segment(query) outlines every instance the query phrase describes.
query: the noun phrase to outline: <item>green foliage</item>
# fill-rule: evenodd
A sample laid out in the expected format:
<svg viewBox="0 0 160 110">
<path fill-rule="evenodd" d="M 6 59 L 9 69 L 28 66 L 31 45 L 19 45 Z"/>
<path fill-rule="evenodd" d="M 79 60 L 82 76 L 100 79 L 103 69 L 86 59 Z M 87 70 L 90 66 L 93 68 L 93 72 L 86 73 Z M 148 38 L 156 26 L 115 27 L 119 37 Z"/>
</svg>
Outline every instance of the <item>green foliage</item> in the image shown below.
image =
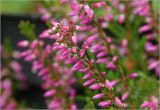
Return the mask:
<svg viewBox="0 0 160 110">
<path fill-rule="evenodd" d="M 35 3 L 37 3 L 32 1 L 32 0 L 1 0 L 0 5 L 1 3 L 1 12 L 4 14 L 21 14 L 34 12 L 33 7 L 35 7 Z"/>
<path fill-rule="evenodd" d="M 160 1 L 158 0 L 152 0 L 152 7 L 155 12 L 158 13 L 160 9 Z"/>
<path fill-rule="evenodd" d="M 12 45 L 11 40 L 7 37 L 6 36 L 4 40 L 4 44 L 3 47 L 4 45 L 4 49 L 7 53 L 11 53 L 13 49 L 12 50 Z"/>
<path fill-rule="evenodd" d="M 144 74 L 143 72 L 143 78 L 139 78 L 139 79 L 135 81 L 131 80 L 129 82 L 129 86 L 131 89 L 131 93 L 132 95 L 130 96 L 133 101 L 134 99 L 134 104 L 135 102 L 138 108 L 140 105 L 143 101 L 149 99 L 147 98 L 151 98 L 149 97 L 154 94 L 156 96 L 158 96 L 158 88 L 159 82 L 157 80 L 145 75 Z"/>
<path fill-rule="evenodd" d="M 30 40 L 34 40 L 35 38 L 35 25 L 30 23 L 29 21 L 21 21 L 18 27 L 20 28 L 20 31 L 22 35 L 23 35 Z"/>
<path fill-rule="evenodd" d="M 86 97 L 86 101 L 87 103 L 84 108 L 85 109 L 90 109 L 95 110 L 95 107 L 93 101 L 88 97 Z"/>
<path fill-rule="evenodd" d="M 101 16 L 104 16 L 106 13 L 105 9 L 104 11 L 103 8 L 98 8 L 94 10 L 94 14 L 96 15 L 93 15 L 97 18 Z"/>
</svg>

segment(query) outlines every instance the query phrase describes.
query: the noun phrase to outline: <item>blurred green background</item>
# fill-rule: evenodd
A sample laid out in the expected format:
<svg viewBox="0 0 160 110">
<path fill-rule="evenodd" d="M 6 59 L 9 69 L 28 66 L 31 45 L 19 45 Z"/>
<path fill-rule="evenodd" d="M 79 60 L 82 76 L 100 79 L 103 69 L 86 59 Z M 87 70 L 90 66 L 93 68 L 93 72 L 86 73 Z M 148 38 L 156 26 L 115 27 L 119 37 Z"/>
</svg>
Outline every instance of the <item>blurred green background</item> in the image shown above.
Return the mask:
<svg viewBox="0 0 160 110">
<path fill-rule="evenodd" d="M 1 2 L 1 14 L 26 14 L 35 13 L 37 8 L 38 4 L 37 4 L 39 1 L 34 0 L 36 1 L 30 0 L 0 0 Z"/>
</svg>

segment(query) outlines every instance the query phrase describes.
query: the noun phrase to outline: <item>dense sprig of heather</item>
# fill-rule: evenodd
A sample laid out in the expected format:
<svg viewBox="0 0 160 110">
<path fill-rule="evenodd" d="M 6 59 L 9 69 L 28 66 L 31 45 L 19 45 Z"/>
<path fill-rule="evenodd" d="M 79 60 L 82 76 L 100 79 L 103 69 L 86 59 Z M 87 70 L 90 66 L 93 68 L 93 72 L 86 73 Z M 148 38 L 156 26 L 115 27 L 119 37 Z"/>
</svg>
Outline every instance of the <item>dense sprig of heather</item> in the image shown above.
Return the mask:
<svg viewBox="0 0 160 110">
<path fill-rule="evenodd" d="M 41 7 L 40 12 L 42 15 L 42 19 L 50 23 L 51 27 L 40 34 L 38 39 L 31 41 L 33 42 L 21 41 L 18 45 L 22 47 L 29 47 L 29 49 L 20 54 L 23 56 L 26 61 L 31 61 L 33 64 L 32 68 L 34 71 L 38 71 L 38 74 L 44 81 L 43 87 L 48 91 L 43 95 L 49 98 L 48 108 L 71 108 L 75 109 L 75 105 L 69 102 L 69 106 L 61 106 L 68 104 L 65 100 L 66 99 L 58 96 L 57 91 L 60 91 L 59 87 L 65 91 L 65 94 L 69 94 L 70 99 L 72 103 L 75 96 L 75 90 L 71 87 L 74 82 L 73 73 L 78 74 L 82 73 L 83 85 L 86 89 L 90 89 L 94 94 L 92 97 L 93 101 L 97 103 L 97 105 L 103 108 L 113 108 L 117 109 L 128 108 L 150 108 L 154 110 L 158 108 L 157 104 L 158 102 L 154 94 L 147 94 L 152 97 L 150 102 L 148 101 L 142 102 L 147 96 L 135 96 L 138 94 L 134 91 L 140 91 L 142 88 L 134 86 L 144 81 L 148 81 L 147 77 L 151 77 L 147 74 L 152 70 L 159 77 L 158 47 L 157 38 L 158 34 L 156 30 L 157 26 L 156 21 L 152 16 L 152 11 L 148 1 L 146 0 L 138 1 L 136 0 L 123 2 L 118 0 L 108 1 L 102 1 L 94 2 L 90 1 L 60 0 L 61 5 L 66 5 L 70 8 L 70 12 L 65 14 L 68 18 L 55 19 L 52 15 L 53 9 L 46 9 Z M 50 39 L 53 44 L 44 44 L 43 40 Z M 101 14 L 99 15 L 96 13 L 100 8 Z M 148 66 L 142 63 L 148 62 Z M 156 80 L 153 76 L 151 80 Z M 137 57 L 137 54 L 143 56 Z M 138 105 L 136 101 L 138 100 Z"/>
<path fill-rule="evenodd" d="M 61 109 L 65 108 L 72 109 L 76 109 L 76 107 L 73 101 L 76 93 L 73 87 L 71 86 L 73 86 L 75 82 L 75 78 L 73 76 L 73 72 L 74 71 L 70 70 L 66 65 L 65 68 L 61 62 L 63 61 L 63 56 L 59 55 L 60 59 L 57 58 L 54 54 L 53 52 L 59 48 L 53 48 L 52 44 L 45 44 L 45 42 L 41 39 L 44 39 L 44 36 L 46 36 L 45 32 L 49 32 L 47 30 L 40 35 L 38 39 L 35 39 L 31 41 L 27 40 L 20 41 L 18 44 L 19 47 L 25 48 L 25 49 L 22 53 L 21 51 L 20 57 L 24 59 L 27 63 L 28 62 L 32 63 L 32 69 L 31 67 L 32 72 L 37 73 L 38 76 L 43 80 L 42 87 L 46 92 L 44 94 L 45 99 L 46 97 L 46 102 L 48 106 L 49 109 Z"/>
<path fill-rule="evenodd" d="M 24 89 L 27 87 L 26 80 L 27 80 L 25 75 L 22 73 L 22 69 L 21 65 L 17 60 L 19 56 L 19 52 L 18 51 L 8 52 L 1 44 L 0 46 L 0 50 L 2 62 L 3 62 L 1 66 L 1 73 L 0 78 L 1 82 L 0 89 L 1 92 L 0 97 L 0 108 L 3 109 L 15 109 L 21 107 L 21 105 L 16 101 L 14 96 L 13 91 L 16 92 L 13 88 L 17 86 L 17 88 Z M 16 85 L 16 83 L 19 83 L 19 85 Z"/>
</svg>

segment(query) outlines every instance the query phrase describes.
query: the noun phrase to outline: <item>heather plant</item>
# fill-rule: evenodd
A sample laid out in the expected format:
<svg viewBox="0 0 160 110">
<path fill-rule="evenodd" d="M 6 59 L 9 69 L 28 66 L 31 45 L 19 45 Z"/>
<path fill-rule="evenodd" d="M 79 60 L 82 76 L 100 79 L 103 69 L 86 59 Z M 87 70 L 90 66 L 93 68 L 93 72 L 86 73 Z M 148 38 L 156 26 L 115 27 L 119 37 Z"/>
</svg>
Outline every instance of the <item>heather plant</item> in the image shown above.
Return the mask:
<svg viewBox="0 0 160 110">
<path fill-rule="evenodd" d="M 44 5 L 39 8 L 39 12 L 43 21 L 46 22 L 49 28 L 45 30 L 37 37 L 34 32 L 34 26 L 28 22 L 21 22 L 20 26 L 22 34 L 24 34 L 28 40 L 23 40 L 18 43 L 18 47 L 24 47 L 25 49 L 20 55 L 24 60 L 32 63 L 32 71 L 37 73 L 44 81 L 41 86 L 46 90 L 44 95 L 49 109 L 77 109 L 76 104 L 74 103 L 77 96 L 76 91 L 73 85 L 80 84 L 84 86 L 85 96 L 80 96 L 82 101 L 86 98 L 86 104 L 83 108 L 90 109 L 100 108 L 107 109 L 132 109 L 147 108 L 153 110 L 158 109 L 158 87 L 160 72 L 159 67 L 160 63 L 158 58 L 159 56 L 158 51 L 159 21 L 157 8 L 152 7 L 159 1 L 153 1 L 153 2 L 145 0 L 137 1 L 139 0 L 125 1 L 116 0 L 110 1 L 90 1 L 84 0 L 80 1 L 72 0 L 60 0 L 59 2 L 55 1 L 48 1 L 43 3 Z"/>
<path fill-rule="evenodd" d="M 23 108 L 27 108 L 25 104 L 16 100 L 15 95 L 16 95 L 18 90 L 22 90 L 27 88 L 27 82 L 26 84 L 27 79 L 25 75 L 24 75 L 22 71 L 22 67 L 18 60 L 19 58 L 19 52 L 17 51 L 13 51 L 13 50 L 10 45 L 11 43 L 9 39 L 5 39 L 5 40 L 3 45 L 0 45 L 1 61 L 2 59 L 1 69 L 1 73 L 0 78 L 1 82 L 0 89 L 1 92 L 0 97 L 0 108 L 3 109 L 12 109 Z"/>
</svg>

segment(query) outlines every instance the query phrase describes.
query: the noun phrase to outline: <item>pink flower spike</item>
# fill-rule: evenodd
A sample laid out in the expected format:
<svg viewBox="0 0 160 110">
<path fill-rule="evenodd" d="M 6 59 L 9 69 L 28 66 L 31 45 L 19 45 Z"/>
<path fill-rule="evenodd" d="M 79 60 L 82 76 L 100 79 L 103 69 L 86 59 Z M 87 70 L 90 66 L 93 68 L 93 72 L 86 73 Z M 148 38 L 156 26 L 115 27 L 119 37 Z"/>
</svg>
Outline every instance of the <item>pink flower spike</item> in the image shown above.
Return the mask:
<svg viewBox="0 0 160 110">
<path fill-rule="evenodd" d="M 114 89 L 113 88 L 111 82 L 108 80 L 106 80 L 106 87 L 110 90 Z"/>
<path fill-rule="evenodd" d="M 29 43 L 27 40 L 23 40 L 23 41 L 18 42 L 18 46 L 21 47 L 26 47 L 30 44 Z"/>
<path fill-rule="evenodd" d="M 143 104 L 141 104 L 141 108 L 149 108 L 151 106 L 150 102 L 146 101 L 145 100 Z"/>
<path fill-rule="evenodd" d="M 99 90 L 103 87 L 99 84 L 94 84 L 89 87 L 89 88 L 93 90 Z"/>
<path fill-rule="evenodd" d="M 104 97 L 104 93 L 100 93 L 95 95 L 91 98 L 94 99 L 99 99 Z"/>
<path fill-rule="evenodd" d="M 95 80 L 96 79 L 92 78 L 88 80 L 82 85 L 84 86 L 88 86 L 92 84 Z"/>
<path fill-rule="evenodd" d="M 44 97 L 49 97 L 53 96 L 56 92 L 55 90 L 50 90 L 44 93 Z"/>
<path fill-rule="evenodd" d="M 81 79 L 87 79 L 91 77 L 93 73 L 94 72 L 89 72 Z"/>
<path fill-rule="evenodd" d="M 122 105 L 122 104 L 121 100 L 117 97 L 115 97 L 115 100 L 118 107 L 121 107 Z"/>
<path fill-rule="evenodd" d="M 112 103 L 109 99 L 109 101 L 103 101 L 98 103 L 99 106 L 103 107 L 107 107 L 113 104 Z"/>
<path fill-rule="evenodd" d="M 133 79 L 137 78 L 138 77 L 138 73 L 131 73 L 133 74 L 129 74 L 128 77 L 128 78 Z"/>
<path fill-rule="evenodd" d="M 93 9 L 92 11 L 88 5 L 86 5 L 85 4 L 84 9 L 90 19 L 91 18 L 93 17 Z"/>
<path fill-rule="evenodd" d="M 122 101 L 126 100 L 128 98 L 129 94 L 130 93 L 126 92 L 122 95 Z"/>
</svg>

